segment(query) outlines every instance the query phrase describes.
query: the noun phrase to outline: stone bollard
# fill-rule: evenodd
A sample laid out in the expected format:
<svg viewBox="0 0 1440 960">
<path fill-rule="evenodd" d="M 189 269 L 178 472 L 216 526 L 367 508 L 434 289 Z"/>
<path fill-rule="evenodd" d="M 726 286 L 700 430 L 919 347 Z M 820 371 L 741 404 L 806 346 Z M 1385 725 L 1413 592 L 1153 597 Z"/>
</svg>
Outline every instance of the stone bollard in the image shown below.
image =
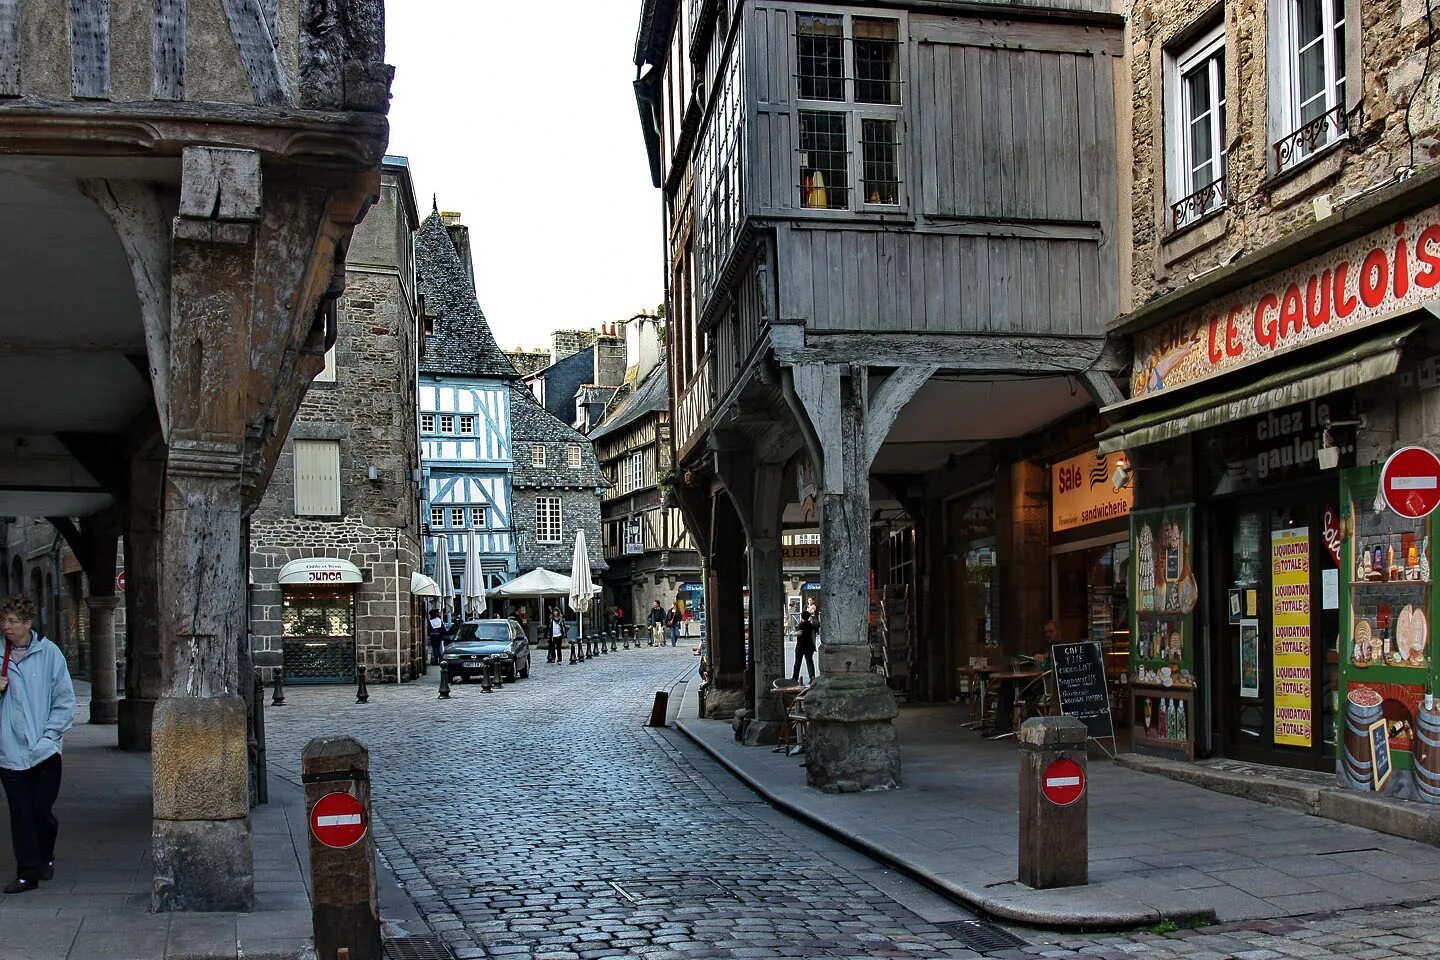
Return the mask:
<svg viewBox="0 0 1440 960">
<path fill-rule="evenodd" d="M 284 672 L 282 667 L 274 667 L 274 673 L 273 694 L 271 704 L 273 706 L 285 706 Z"/>
<path fill-rule="evenodd" d="M 357 704 L 367 704 L 369 699 L 365 668 L 362 666 L 357 669 L 358 677 L 356 700 Z"/>
<path fill-rule="evenodd" d="M 631 647 L 631 640 L 632 628 L 628 626 L 625 626 L 622 631 L 624 635 L 624 649 L 629 650 Z"/>
<path fill-rule="evenodd" d="M 493 692 L 492 675 L 492 670 L 491 663 L 488 658 L 483 663 L 483 667 L 481 675 L 482 679 L 482 692 L 487 693 Z"/>
<path fill-rule="evenodd" d="M 375 851 L 371 829 L 371 805 L 368 750 L 351 737 L 328 737 L 311 739 L 302 752 L 302 774 L 309 825 L 308 838 L 315 950 L 316 960 L 337 960 L 348 955 L 349 960 L 382 960 L 376 880 Z"/>
<path fill-rule="evenodd" d="M 1021 753 L 1019 792 L 1019 881 L 1035 890 L 1088 884 L 1088 793 L 1086 763 L 1087 727 L 1073 716 L 1031 718 L 1022 725 L 1017 737 Z"/>
<path fill-rule="evenodd" d="M 438 696 L 437 699 L 450 699 L 451 695 L 448 675 L 448 671 L 442 663 L 441 665 Z"/>
</svg>

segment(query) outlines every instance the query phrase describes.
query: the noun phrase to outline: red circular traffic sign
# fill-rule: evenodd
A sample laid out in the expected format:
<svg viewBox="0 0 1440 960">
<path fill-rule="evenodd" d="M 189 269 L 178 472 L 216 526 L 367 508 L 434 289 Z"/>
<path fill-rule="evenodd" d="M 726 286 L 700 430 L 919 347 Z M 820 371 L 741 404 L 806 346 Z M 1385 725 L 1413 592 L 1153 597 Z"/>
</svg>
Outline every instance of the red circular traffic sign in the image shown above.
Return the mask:
<svg viewBox="0 0 1440 960">
<path fill-rule="evenodd" d="M 1381 476 L 1381 488 L 1386 502 L 1396 513 L 1409 518 L 1423 518 L 1440 506 L 1440 457 L 1424 447 L 1407 446 L 1395 450 L 1384 464 Z"/>
<path fill-rule="evenodd" d="M 1085 792 L 1086 777 L 1084 769 L 1072 760 L 1061 758 L 1051 763 L 1045 770 L 1042 776 L 1042 791 L 1045 797 L 1053 803 L 1060 806 L 1067 806 L 1078 800 Z"/>
<path fill-rule="evenodd" d="M 365 836 L 367 826 L 363 806 L 357 798 L 345 793 L 333 792 L 320 798 L 311 810 L 310 825 L 315 838 L 327 846 L 340 849 L 351 847 Z"/>
</svg>

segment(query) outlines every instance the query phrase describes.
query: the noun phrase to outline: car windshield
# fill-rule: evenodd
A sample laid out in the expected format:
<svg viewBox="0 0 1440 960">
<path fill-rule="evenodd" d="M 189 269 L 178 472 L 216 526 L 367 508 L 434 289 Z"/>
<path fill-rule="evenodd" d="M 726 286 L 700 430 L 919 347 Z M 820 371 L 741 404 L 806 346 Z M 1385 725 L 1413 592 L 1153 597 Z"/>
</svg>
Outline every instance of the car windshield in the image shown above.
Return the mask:
<svg viewBox="0 0 1440 960">
<path fill-rule="evenodd" d="M 508 624 L 504 621 L 492 621 L 494 622 L 463 623 L 456 637 L 456 641 L 506 641 L 510 638 Z"/>
</svg>

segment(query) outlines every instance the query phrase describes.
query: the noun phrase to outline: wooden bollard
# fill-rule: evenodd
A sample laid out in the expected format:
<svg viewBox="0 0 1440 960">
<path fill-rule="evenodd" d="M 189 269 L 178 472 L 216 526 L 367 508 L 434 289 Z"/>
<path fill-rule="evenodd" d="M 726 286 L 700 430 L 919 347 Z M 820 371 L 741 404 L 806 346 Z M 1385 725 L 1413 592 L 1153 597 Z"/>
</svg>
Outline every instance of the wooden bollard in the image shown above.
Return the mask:
<svg viewBox="0 0 1440 960">
<path fill-rule="evenodd" d="M 1073 716 L 1031 718 L 1023 724 L 1017 736 L 1021 752 L 1019 791 L 1019 881 L 1035 890 L 1088 884 L 1088 788 L 1086 766 L 1087 727 Z"/>
<path fill-rule="evenodd" d="M 317 960 L 381 960 L 381 942 L 367 749 L 352 737 L 323 737 L 309 740 L 302 753 L 302 774 L 309 827 L 307 831 L 311 881 L 314 943 Z"/>
</svg>

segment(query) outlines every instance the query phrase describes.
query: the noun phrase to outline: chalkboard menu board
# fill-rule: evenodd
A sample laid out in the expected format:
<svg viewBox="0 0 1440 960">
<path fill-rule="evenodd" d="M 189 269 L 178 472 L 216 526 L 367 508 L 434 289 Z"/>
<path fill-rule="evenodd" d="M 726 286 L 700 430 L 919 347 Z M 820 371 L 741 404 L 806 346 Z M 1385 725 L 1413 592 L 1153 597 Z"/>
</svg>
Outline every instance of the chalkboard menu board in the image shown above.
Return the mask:
<svg viewBox="0 0 1440 960">
<path fill-rule="evenodd" d="M 1102 648 L 1099 642 L 1077 642 L 1052 645 L 1052 660 L 1061 712 L 1084 722 L 1091 739 L 1115 738 Z"/>
</svg>

